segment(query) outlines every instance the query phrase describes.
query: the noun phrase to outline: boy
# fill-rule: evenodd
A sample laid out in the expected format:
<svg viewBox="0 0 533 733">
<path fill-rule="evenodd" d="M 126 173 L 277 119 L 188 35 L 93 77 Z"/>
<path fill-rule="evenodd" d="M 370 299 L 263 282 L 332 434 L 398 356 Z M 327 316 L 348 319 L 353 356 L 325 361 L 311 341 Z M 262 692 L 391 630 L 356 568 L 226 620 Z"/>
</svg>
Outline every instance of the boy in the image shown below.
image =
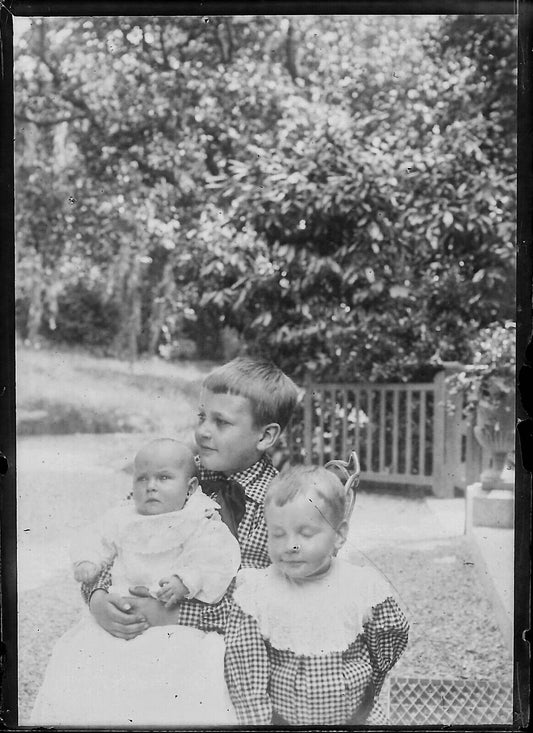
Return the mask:
<svg viewBox="0 0 533 733">
<path fill-rule="evenodd" d="M 205 378 L 201 392 L 198 424 L 195 433 L 199 451 L 198 459 L 201 485 L 205 492 L 215 496 L 221 507 L 222 518 L 237 537 L 241 549 L 242 567 L 265 567 L 270 563 L 266 545 L 266 529 L 263 513 L 264 496 L 270 482 L 277 472 L 267 453 L 275 445 L 288 422 L 297 401 L 297 389 L 292 380 L 270 361 L 237 358 L 213 371 Z M 128 639 L 133 638 L 151 626 L 174 624 L 192 625 L 203 630 L 224 632 L 230 603 L 229 593 L 217 604 L 204 604 L 193 599 L 182 601 L 176 608 L 168 609 L 149 595 L 146 589 L 129 589 L 135 595 L 123 597 L 106 592 L 111 580 L 109 567 L 103 571 L 95 585 L 82 585 L 82 592 L 96 621 L 113 636 Z"/>
</svg>

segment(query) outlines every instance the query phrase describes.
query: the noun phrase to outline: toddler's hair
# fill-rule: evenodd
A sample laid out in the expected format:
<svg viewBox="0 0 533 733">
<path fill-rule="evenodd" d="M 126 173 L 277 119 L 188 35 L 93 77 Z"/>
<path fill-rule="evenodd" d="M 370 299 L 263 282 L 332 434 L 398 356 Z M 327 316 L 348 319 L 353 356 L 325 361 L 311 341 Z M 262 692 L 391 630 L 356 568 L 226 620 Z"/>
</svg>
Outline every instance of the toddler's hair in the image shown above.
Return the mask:
<svg viewBox="0 0 533 733">
<path fill-rule="evenodd" d="M 325 517 L 336 530 L 345 517 L 346 503 L 346 494 L 344 486 L 337 475 L 323 467 L 297 465 L 286 468 L 272 480 L 266 494 L 264 503 L 265 511 L 271 503 L 280 508 L 300 495 L 311 498 L 315 496 L 321 499 L 328 509 L 329 517 Z"/>
<path fill-rule="evenodd" d="M 287 425 L 297 402 L 298 394 L 296 385 L 283 371 L 270 361 L 266 360 L 243 357 L 238 357 L 215 369 L 204 378 L 203 387 L 215 393 L 224 393 L 243 396 L 250 401 L 253 419 L 256 426 L 262 426 L 274 422 L 279 424 L 282 431 Z"/>
<path fill-rule="evenodd" d="M 154 448 L 167 445 L 173 452 L 178 463 L 186 473 L 187 480 L 198 476 L 198 468 L 195 461 L 193 452 L 188 446 L 181 442 L 171 438 L 156 438 L 146 444 L 140 449 L 135 457 L 135 461 L 141 452 L 149 451 Z"/>
</svg>

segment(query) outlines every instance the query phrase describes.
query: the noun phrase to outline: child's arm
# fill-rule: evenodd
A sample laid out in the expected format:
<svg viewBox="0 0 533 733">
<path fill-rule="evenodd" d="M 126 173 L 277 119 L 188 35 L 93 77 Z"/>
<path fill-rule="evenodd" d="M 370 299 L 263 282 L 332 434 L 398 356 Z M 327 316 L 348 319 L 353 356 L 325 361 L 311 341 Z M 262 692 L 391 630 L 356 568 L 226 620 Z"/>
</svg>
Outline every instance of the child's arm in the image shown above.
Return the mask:
<svg viewBox="0 0 533 733">
<path fill-rule="evenodd" d="M 263 568 L 272 564 L 268 554 L 267 543 L 267 532 L 263 509 L 262 505 L 257 504 L 254 508 L 255 514 L 250 531 L 248 535 L 240 538 L 241 546 L 241 556 L 242 560 L 241 565 L 244 568 Z"/>
<path fill-rule="evenodd" d="M 165 604 L 165 608 L 169 608 L 177 604 L 186 598 L 189 593 L 188 589 L 176 574 L 162 579 L 159 582 L 160 589 L 156 594 L 159 601 Z"/>
<path fill-rule="evenodd" d="M 217 513 L 201 522 L 196 532 L 190 537 L 185 546 L 174 569 L 174 573 L 181 582 L 187 591 L 185 598 L 194 598 L 209 604 L 217 603 L 225 594 L 231 582 L 236 575 L 240 565 L 240 552 L 238 542 L 227 527 L 220 519 Z M 158 595 L 159 600 L 164 600 L 166 585 Z"/>
<path fill-rule="evenodd" d="M 117 594 L 107 593 L 111 583 L 111 569 L 116 553 L 115 545 L 109 540 L 113 535 L 114 518 L 107 515 L 103 519 L 102 525 L 91 535 L 90 530 L 85 530 L 76 546 L 71 548 L 71 557 L 77 563 L 75 568 L 79 569 L 81 562 L 85 559 L 84 555 L 88 555 L 97 560 L 99 567 L 99 573 L 92 579 L 82 579 L 81 586 L 81 594 L 96 622 L 106 631 L 117 638 L 131 639 L 136 637 L 148 628 L 144 615 L 134 610 L 130 602 Z"/>
<path fill-rule="evenodd" d="M 116 536 L 118 514 L 116 510 L 111 510 L 98 521 L 80 529 L 73 538 L 70 549 L 70 554 L 74 567 L 75 578 L 78 582 L 91 583 L 95 581 L 104 567 L 112 565 L 117 553 L 114 537 Z"/>
<path fill-rule="evenodd" d="M 90 602 L 93 594 L 98 590 L 101 590 L 107 593 L 108 590 L 112 583 L 112 562 L 104 565 L 99 574 L 93 582 L 81 582 L 81 595 L 86 604 L 90 606 Z"/>
<path fill-rule="evenodd" d="M 238 603 L 234 602 L 231 611 L 225 637 L 225 679 L 240 725 L 270 725 L 272 720 L 272 704 L 268 693 L 270 676 L 270 663 L 267 650 L 256 620 L 250 615 L 244 612 Z"/>
<path fill-rule="evenodd" d="M 372 606 L 368 611 L 366 619 L 363 624 L 364 634 L 373 670 L 373 680 L 376 698 L 379 694 L 387 673 L 394 666 L 407 646 L 409 625 L 406 617 L 392 596 L 388 597 Z"/>
<path fill-rule="evenodd" d="M 117 638 L 132 639 L 144 632 L 149 626 L 144 613 L 134 608 L 128 599 L 124 598 L 119 595 L 110 593 L 103 589 L 96 589 L 91 595 L 89 603 L 90 612 L 98 624 L 106 631 Z M 159 605 L 157 601 L 151 599 L 155 605 Z M 132 599 L 133 604 L 136 599 Z"/>
</svg>

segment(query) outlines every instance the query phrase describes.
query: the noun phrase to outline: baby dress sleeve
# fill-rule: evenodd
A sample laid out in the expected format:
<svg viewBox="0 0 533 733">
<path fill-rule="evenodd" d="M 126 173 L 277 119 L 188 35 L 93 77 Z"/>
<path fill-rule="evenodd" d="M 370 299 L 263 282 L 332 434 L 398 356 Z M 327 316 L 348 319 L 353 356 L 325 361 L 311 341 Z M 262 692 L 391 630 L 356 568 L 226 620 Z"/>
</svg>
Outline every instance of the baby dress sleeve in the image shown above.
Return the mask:
<svg viewBox="0 0 533 733">
<path fill-rule="evenodd" d="M 117 552 L 115 541 L 120 513 L 116 508 L 103 515 L 98 521 L 81 528 L 76 534 L 71 542 L 70 553 L 71 561 L 75 564 L 85 561 L 92 562 L 102 570 L 107 565 L 111 565 L 116 556 Z"/>
<path fill-rule="evenodd" d="M 185 545 L 175 568 L 174 572 L 182 581 L 189 591 L 187 598 L 195 598 L 206 603 L 213 604 L 221 600 L 238 571 L 240 564 L 240 553 L 239 544 L 226 525 L 220 520 L 220 516 L 216 512 L 200 521 L 196 530 L 190 537 Z"/>
<path fill-rule="evenodd" d="M 373 671 L 373 680 L 375 696 L 379 694 L 387 673 L 394 666 L 405 649 L 407 645 L 409 626 L 407 619 L 393 596 L 393 592 L 389 585 L 377 575 L 370 581 L 370 590 L 366 615 L 366 619 L 363 624 L 364 634 L 371 660 Z"/>
<path fill-rule="evenodd" d="M 272 720 L 272 704 L 268 693 L 270 673 L 270 663 L 267 650 L 256 619 L 253 612 L 254 602 L 254 586 L 252 582 L 254 570 L 242 570 L 237 577 L 237 585 L 225 637 L 225 672 L 226 682 L 240 725 L 270 725 Z"/>
</svg>

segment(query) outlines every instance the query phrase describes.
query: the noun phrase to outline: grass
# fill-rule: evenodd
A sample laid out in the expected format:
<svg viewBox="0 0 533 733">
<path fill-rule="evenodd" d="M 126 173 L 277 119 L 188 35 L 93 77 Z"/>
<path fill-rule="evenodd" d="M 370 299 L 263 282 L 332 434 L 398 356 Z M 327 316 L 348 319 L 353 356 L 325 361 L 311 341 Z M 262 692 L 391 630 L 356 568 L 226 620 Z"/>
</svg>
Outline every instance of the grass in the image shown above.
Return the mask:
<svg viewBox="0 0 533 733">
<path fill-rule="evenodd" d="M 109 358 L 99 358 L 83 352 L 57 348 L 41 349 L 18 344 L 17 353 L 17 431 L 19 435 L 132 432 L 156 432 L 172 435 L 195 423 L 195 410 L 202 378 L 214 365 L 209 362 L 170 363 L 154 358 L 131 363 Z"/>
</svg>

